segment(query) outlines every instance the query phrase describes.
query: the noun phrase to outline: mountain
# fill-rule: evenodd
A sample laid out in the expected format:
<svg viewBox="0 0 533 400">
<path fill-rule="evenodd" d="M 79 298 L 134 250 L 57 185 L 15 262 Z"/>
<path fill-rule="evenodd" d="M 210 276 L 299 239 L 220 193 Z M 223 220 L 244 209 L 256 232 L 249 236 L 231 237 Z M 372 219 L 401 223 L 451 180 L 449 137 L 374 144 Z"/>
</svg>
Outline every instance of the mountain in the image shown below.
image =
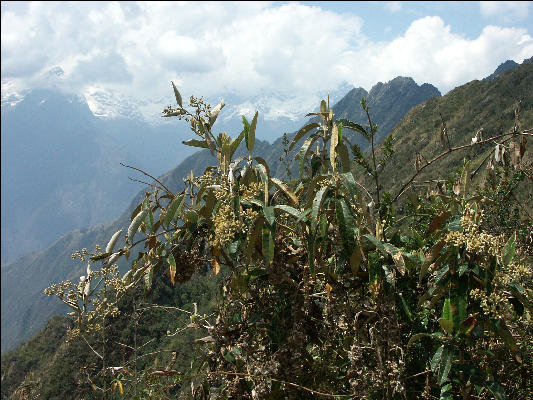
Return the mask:
<svg viewBox="0 0 533 400">
<path fill-rule="evenodd" d="M 508 60 L 503 63 L 499 65 L 495 71 L 490 75 L 484 78 L 483 81 L 489 81 L 494 79 L 500 75 L 501 73 L 515 69 L 519 64 L 512 60 Z"/>
<path fill-rule="evenodd" d="M 93 249 L 96 244 L 103 244 L 117 230 L 129 224 L 129 217 L 133 208 L 137 204 L 144 192 L 140 192 L 121 217 L 113 222 L 73 231 L 60 238 L 47 249 L 41 252 L 28 255 L 2 266 L 2 352 L 25 340 L 40 329 L 51 316 L 63 311 L 61 305 L 43 295 L 41 291 L 51 283 L 66 279 L 75 279 L 79 274 L 79 269 L 71 259 L 71 254 L 82 248 Z M 388 132 L 412 106 L 428 98 L 440 95 L 437 89 L 427 84 L 419 86 L 410 78 L 399 77 L 385 84 L 379 83 L 368 93 L 363 89 L 353 89 L 333 107 L 338 117 L 345 117 L 360 123 L 365 123 L 359 104 L 362 96 L 366 96 L 371 107 L 375 108 L 376 122 L 384 127 L 380 131 L 380 137 L 384 137 Z M 193 170 L 195 175 L 201 175 L 207 166 L 215 164 L 216 160 L 206 151 L 202 151 L 188 157 L 175 168 L 160 178 L 174 193 L 183 189 L 183 177 Z M 283 176 L 284 170 L 278 159 L 283 152 L 282 138 L 278 138 L 272 144 L 257 139 L 254 154 L 267 160 L 274 175 Z M 115 139 L 120 139 L 120 134 L 113 124 L 117 124 L 121 121 L 95 121 L 94 126 L 101 127 L 107 125 L 107 132 L 112 132 L 115 128 Z M 163 136 L 159 142 L 169 149 L 187 146 L 171 146 L 177 139 Z M 94 206 L 94 215 L 98 215 L 99 207 L 107 206 L 101 202 L 95 202 L 89 198 L 84 204 Z M 124 133 L 131 132 L 134 136 L 138 128 L 137 123 L 129 121 Z M 136 154 L 144 155 L 150 152 L 129 147 Z M 120 178 L 114 177 L 112 182 L 128 182 L 125 177 Z M 244 146 L 240 147 L 236 156 L 245 154 Z M 101 173 L 93 179 L 105 179 Z M 146 138 L 147 142 L 155 139 L 153 135 Z M 132 142 L 139 142 L 140 138 L 133 137 Z M 87 120 L 91 121 L 91 115 L 86 113 Z M 152 172 L 152 168 L 147 168 L 148 172 Z M 33 275 L 31 281 L 26 278 Z M 263 128 L 258 125 L 258 132 Z M 138 179 L 147 180 L 143 176 Z M 157 153 L 151 157 L 158 157 Z"/>
<path fill-rule="evenodd" d="M 150 167 L 151 171 L 158 175 L 173 167 L 193 150 L 178 145 L 174 150 L 168 143 L 179 143 L 180 138 L 179 131 L 171 121 L 166 121 L 156 128 L 143 121 L 128 119 L 99 119 L 94 116 L 84 98 L 49 89 L 31 91 L 22 98 L 12 102 L 4 101 L 1 110 L 1 170 L 1 223 L 2 227 L 1 254 L 2 264 L 28 253 L 45 249 L 62 235 L 74 229 L 86 227 L 116 218 L 139 188 L 139 184 L 127 180 L 132 171 L 120 166 L 120 162 L 142 168 Z"/>
<path fill-rule="evenodd" d="M 135 192 L 136 186 L 127 180 L 127 172 L 118 162 L 137 162 L 137 159 L 111 138 L 96 129 L 95 119 L 84 100 L 76 96 L 70 96 L 47 90 L 34 90 L 15 106 L 3 105 L 1 115 L 2 134 L 1 139 L 1 238 L 2 263 L 34 250 L 41 250 L 47 247 L 63 234 L 77 227 L 89 226 L 116 216 Z"/>
<path fill-rule="evenodd" d="M 517 100 L 521 98 L 520 115 L 520 126 L 524 129 L 533 127 L 533 64 L 526 59 L 522 64 L 513 69 L 499 74 L 497 79 L 470 82 L 454 89 L 441 98 L 433 98 L 411 109 L 392 131 L 396 139 L 393 145 L 394 155 L 381 174 L 382 179 L 381 184 L 393 193 L 398 191 L 408 176 L 415 172 L 414 159 L 416 153 L 423 155 L 427 161 L 444 150 L 439 143 L 441 123 L 440 113 L 445 120 L 451 144 L 455 146 L 468 144 L 481 128 L 485 138 L 507 131 L 512 128 Z M 469 150 L 467 154 L 459 151 L 451 154 L 420 174 L 416 180 L 423 182 L 432 178 L 436 171 L 447 171 L 450 175 L 461 166 L 464 157 L 472 158 L 472 168 L 476 168 L 494 147 L 491 142 L 481 148 Z M 357 169 L 359 181 L 372 187 L 372 183 L 361 169 Z M 531 159 L 532 155 L 530 151 L 525 157 Z"/>
<path fill-rule="evenodd" d="M 395 153 L 390 163 L 381 174 L 384 190 L 395 192 L 414 171 L 413 160 L 414 154 L 418 152 L 428 158 L 442 150 L 438 136 L 441 122 L 440 113 L 446 121 L 452 146 L 469 143 L 479 129 L 483 128 L 486 136 L 508 130 L 514 120 L 514 111 L 517 98 L 522 98 L 520 122 L 522 128 L 533 127 L 533 63 L 524 63 L 513 70 L 502 74 L 496 79 L 489 81 L 473 81 L 451 91 L 444 96 L 431 98 L 411 109 L 394 127 L 390 132 L 396 139 L 393 144 Z M 83 232 L 77 231 L 71 232 L 45 251 L 35 255 L 25 257 L 2 268 L 2 353 L 39 330 L 51 315 L 63 312 L 56 302 L 41 295 L 42 289 L 50 283 L 69 278 L 74 279 L 83 273 L 83 267 L 69 260 L 70 253 L 82 247 L 93 248 L 96 243 L 104 244 L 117 229 L 128 225 L 131 208 L 142 199 L 142 191 L 132 202 L 129 209 L 117 220 L 111 224 L 94 227 Z M 441 177 L 452 175 L 465 157 L 472 159 L 472 164 L 476 167 L 494 146 L 489 144 L 482 149 L 454 153 L 440 163 L 430 168 L 418 178 L 422 181 L 429 178 L 437 171 Z M 160 178 L 173 191 L 182 186 L 182 178 L 192 167 L 198 175 L 207 163 L 214 161 L 206 150 L 189 157 L 173 170 Z M 258 141 L 256 154 L 275 159 L 280 153 L 272 153 L 279 139 L 271 145 L 266 142 Z M 354 89 L 351 101 L 344 99 L 346 106 L 337 108 L 338 115 L 342 115 L 342 108 L 349 110 L 357 105 L 356 98 L 365 94 L 364 89 Z M 365 183 L 365 177 L 356 166 L 353 170 L 360 182 Z M 16 363 L 18 351 L 23 351 L 18 349 L 9 356 Z M 526 159 L 532 160 L 530 149 L 526 155 Z M 21 347 L 26 352 L 32 352 L 26 347 Z"/>
</svg>

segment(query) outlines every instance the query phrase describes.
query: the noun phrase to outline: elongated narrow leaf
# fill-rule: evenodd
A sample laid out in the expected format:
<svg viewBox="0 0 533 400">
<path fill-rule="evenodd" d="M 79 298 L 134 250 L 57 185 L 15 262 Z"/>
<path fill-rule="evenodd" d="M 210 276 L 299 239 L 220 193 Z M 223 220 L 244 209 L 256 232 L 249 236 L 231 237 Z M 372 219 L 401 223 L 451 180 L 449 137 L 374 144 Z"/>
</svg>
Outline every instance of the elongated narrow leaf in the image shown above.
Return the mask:
<svg viewBox="0 0 533 400">
<path fill-rule="evenodd" d="M 258 165 L 254 165 L 254 167 L 255 171 L 259 174 L 260 178 L 263 183 L 264 187 L 264 204 L 267 205 L 269 196 L 268 195 L 269 190 L 268 185 L 269 179 L 267 171 L 263 164 L 256 164 Z"/>
<path fill-rule="evenodd" d="M 419 283 L 420 285 L 422 281 L 425 276 L 426 276 L 428 271 L 428 267 L 433 263 L 440 253 L 440 252 L 444 246 L 445 242 L 444 240 L 441 240 L 434 245 L 426 256 L 424 261 L 421 267 L 419 278 Z"/>
<path fill-rule="evenodd" d="M 317 123 L 310 123 L 301 128 L 296 134 L 293 139 L 293 140 L 289 146 L 288 150 L 291 151 L 297 143 L 303 136 L 310 131 L 315 128 L 319 128 L 317 127 L 321 126 Z"/>
<path fill-rule="evenodd" d="M 225 103 L 223 99 L 222 99 L 220 103 L 214 108 L 209 112 L 209 125 L 212 127 L 214 124 L 221 110 L 225 105 Z"/>
<path fill-rule="evenodd" d="M 257 161 L 259 164 L 263 165 L 265 169 L 268 176 L 270 176 L 270 169 L 267 162 L 261 157 L 254 157 L 253 159 Z"/>
<path fill-rule="evenodd" d="M 448 376 L 451 368 L 453 353 L 448 347 L 444 346 L 440 362 L 438 376 L 438 380 L 440 385 L 444 384 L 448 380 Z"/>
<path fill-rule="evenodd" d="M 343 129 L 347 129 L 351 130 L 360 134 L 369 142 L 370 142 L 370 138 L 368 134 L 364 128 L 361 125 L 346 119 L 340 119 L 339 118 L 338 123 L 342 123 Z"/>
<path fill-rule="evenodd" d="M 267 226 L 263 226 L 262 233 L 262 249 L 266 267 L 270 266 L 271 262 L 273 261 L 274 255 L 274 244 L 272 232 Z"/>
<path fill-rule="evenodd" d="M 447 383 L 447 384 L 442 386 L 441 389 L 440 393 L 439 400 L 452 400 L 454 399 L 452 387 L 451 383 Z"/>
<path fill-rule="evenodd" d="M 232 158 L 234 154 L 245 135 L 245 131 L 243 130 L 236 139 L 233 139 L 230 144 L 230 155 Z"/>
<path fill-rule="evenodd" d="M 299 201 L 297 197 L 289 188 L 285 183 L 280 180 L 276 178 L 270 178 L 270 182 L 283 192 L 289 199 L 293 205 L 297 206 L 299 205 Z"/>
<path fill-rule="evenodd" d="M 208 143 L 204 140 L 190 139 L 186 141 L 181 142 L 184 144 L 190 146 L 202 148 L 209 148 Z"/>
<path fill-rule="evenodd" d="M 441 345 L 437 350 L 432 358 L 431 363 L 430 361 L 431 370 L 436 373 L 440 365 L 441 360 L 443 351 L 444 349 L 444 345 Z"/>
<path fill-rule="evenodd" d="M 446 298 L 443 305 L 442 314 L 442 318 L 446 320 L 454 322 L 453 321 L 452 310 L 451 305 L 451 301 L 449 297 L 447 298 Z"/>
<path fill-rule="evenodd" d="M 325 194 L 329 188 L 328 186 L 323 186 L 317 193 L 313 201 L 312 211 L 311 218 L 311 222 L 313 231 L 313 233 L 316 228 L 316 226 L 318 222 L 318 216 L 323 199 Z"/>
<path fill-rule="evenodd" d="M 181 95 L 178 90 L 174 83 L 171 81 L 173 88 L 173 89 L 177 103 L 180 107 L 181 108 L 183 108 L 182 99 Z"/>
<path fill-rule="evenodd" d="M 128 240 L 131 244 L 133 242 L 133 238 L 139 227 L 145 218 L 148 213 L 149 209 L 145 209 L 138 214 L 137 215 L 133 220 L 128 228 L 127 237 L 128 235 Z"/>
<path fill-rule="evenodd" d="M 255 221 L 248 234 L 247 255 L 247 259 L 248 263 L 252 263 L 252 258 L 256 248 L 256 244 L 262 233 L 262 230 L 265 220 L 264 218 L 257 218 Z"/>
<path fill-rule="evenodd" d="M 114 234 L 113 235 L 107 245 L 106 248 L 105 252 L 107 253 L 111 253 L 113 251 L 114 247 L 116 244 L 121 233 L 122 233 L 123 229 L 121 229 Z"/>
<path fill-rule="evenodd" d="M 314 134 L 310 136 L 310 137 L 306 139 L 299 152 L 298 159 L 299 157 L 299 172 L 301 176 L 303 172 L 304 163 L 311 145 L 319 138 L 319 134 Z"/>
<path fill-rule="evenodd" d="M 338 140 L 338 127 L 334 122 L 331 135 L 330 142 L 330 163 L 333 170 L 334 172 L 336 169 L 336 148 L 339 141 Z"/>
<path fill-rule="evenodd" d="M 169 265 L 169 272 L 172 285 L 175 285 L 176 266 L 176 262 L 174 258 L 173 254 L 170 254 L 167 259 L 167 261 Z"/>
<path fill-rule="evenodd" d="M 250 125 L 244 115 L 241 116 L 242 119 L 245 142 L 247 149 L 249 149 L 249 133 Z"/>
<path fill-rule="evenodd" d="M 349 154 L 348 149 L 345 143 L 339 143 L 337 146 L 337 150 L 338 154 L 341 164 L 341 169 L 343 173 L 347 173 L 351 171 L 351 166 Z"/>
<path fill-rule="evenodd" d="M 341 198 L 337 200 L 336 211 L 337 216 L 337 220 L 344 252 L 348 256 L 352 254 L 355 244 L 356 227 L 353 216 L 345 200 Z"/>
<path fill-rule="evenodd" d="M 250 156 L 251 156 L 255 143 L 255 134 L 257 123 L 258 116 L 258 112 L 256 110 L 256 112 L 250 126 L 248 134 L 247 148 L 248 148 Z"/>
<path fill-rule="evenodd" d="M 328 179 L 329 175 L 318 175 L 314 177 L 313 178 L 309 184 L 307 189 L 306 200 L 306 204 L 305 208 L 307 209 L 311 209 L 312 207 L 313 202 L 315 194 L 315 189 L 319 183 L 323 181 Z"/>
<path fill-rule="evenodd" d="M 359 244 L 357 244 L 351 255 L 349 260 L 352 272 L 355 276 L 359 271 L 362 258 L 362 250 Z"/>
<path fill-rule="evenodd" d="M 168 226 L 173 219 L 178 215 L 180 214 L 185 200 L 185 193 L 174 198 L 167 209 L 163 222 L 164 225 Z"/>
<path fill-rule="evenodd" d="M 272 227 L 274 224 L 275 220 L 274 207 L 272 206 L 266 206 L 263 208 L 263 212 L 268 224 Z"/>
<path fill-rule="evenodd" d="M 496 400 L 507 400 L 508 398 L 502 386 L 495 382 L 490 382 L 486 384 L 485 383 L 485 388 L 487 388 L 492 394 Z"/>
<path fill-rule="evenodd" d="M 302 212 L 290 206 L 286 205 L 275 205 L 274 208 L 276 210 L 280 210 L 286 212 L 296 218 L 297 218 L 297 222 L 304 221 L 306 220 L 309 210 L 306 212 Z"/>
<path fill-rule="evenodd" d="M 154 218 L 152 210 L 150 208 L 146 209 L 148 210 L 147 214 L 144 220 L 146 226 L 150 232 L 153 232 L 154 230 Z"/>
</svg>

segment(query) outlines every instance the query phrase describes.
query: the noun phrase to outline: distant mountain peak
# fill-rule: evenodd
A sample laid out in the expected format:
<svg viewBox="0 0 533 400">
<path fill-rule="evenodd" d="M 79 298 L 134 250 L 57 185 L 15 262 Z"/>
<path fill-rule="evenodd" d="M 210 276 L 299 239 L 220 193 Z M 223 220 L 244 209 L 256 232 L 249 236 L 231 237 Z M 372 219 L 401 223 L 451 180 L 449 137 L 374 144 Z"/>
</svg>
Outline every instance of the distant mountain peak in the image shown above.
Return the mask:
<svg viewBox="0 0 533 400">
<path fill-rule="evenodd" d="M 484 81 L 490 81 L 494 79 L 500 75 L 502 73 L 507 71 L 512 70 L 519 66 L 519 64 L 512 60 L 508 60 L 500 64 L 494 72 L 490 75 L 482 79 Z"/>
</svg>

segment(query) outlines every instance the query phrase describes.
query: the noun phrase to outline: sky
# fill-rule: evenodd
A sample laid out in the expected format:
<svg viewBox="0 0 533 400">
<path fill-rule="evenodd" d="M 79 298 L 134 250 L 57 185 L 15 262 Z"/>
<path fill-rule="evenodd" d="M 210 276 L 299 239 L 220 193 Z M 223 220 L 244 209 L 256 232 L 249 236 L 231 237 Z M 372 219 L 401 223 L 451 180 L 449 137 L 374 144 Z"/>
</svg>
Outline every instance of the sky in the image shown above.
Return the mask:
<svg viewBox="0 0 533 400">
<path fill-rule="evenodd" d="M 295 119 L 314 109 L 323 94 L 341 87 L 362 87 L 368 90 L 378 82 L 386 82 L 398 76 L 411 76 L 418 84 L 431 83 L 444 94 L 455 87 L 490 74 L 503 62 L 510 59 L 519 63 L 533 55 L 533 12 L 530 2 L 501 2 L 170 2 L 1 2 L 1 72 L 2 98 L 13 98 L 29 89 L 55 87 L 85 96 L 91 108 L 97 115 L 110 116 L 125 109 L 137 109 L 147 120 L 159 118 L 162 109 L 174 102 L 170 82 L 176 83 L 183 97 L 204 96 L 215 105 L 221 98 L 233 100 L 238 111 L 260 108 L 271 120 L 283 116 Z"/>
</svg>

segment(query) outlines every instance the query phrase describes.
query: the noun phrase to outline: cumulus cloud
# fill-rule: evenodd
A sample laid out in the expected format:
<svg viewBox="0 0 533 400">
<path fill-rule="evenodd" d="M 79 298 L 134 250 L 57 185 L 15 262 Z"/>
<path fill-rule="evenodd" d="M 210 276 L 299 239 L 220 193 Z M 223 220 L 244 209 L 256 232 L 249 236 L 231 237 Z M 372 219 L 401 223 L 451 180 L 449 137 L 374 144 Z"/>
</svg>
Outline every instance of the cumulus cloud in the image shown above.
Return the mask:
<svg viewBox="0 0 533 400">
<path fill-rule="evenodd" d="M 64 73 L 61 77 L 61 87 L 88 95 L 95 110 L 99 99 L 107 98 L 108 106 L 114 98 L 143 100 L 143 112 L 154 116 L 171 101 L 170 79 L 176 83 L 186 98 L 191 94 L 204 95 L 216 101 L 229 93 L 242 100 L 242 104 L 254 108 L 249 99 L 253 99 L 266 115 L 303 115 L 320 95 L 346 82 L 369 89 L 379 81 L 387 81 L 399 75 L 413 77 L 418 83 L 429 82 L 438 87 L 443 93 L 462 83 L 489 75 L 500 62 L 510 59 L 520 62 L 533 54 L 533 40 L 526 30 L 509 27 L 488 26 L 474 39 L 455 32 L 438 15 L 414 20 L 403 34 L 388 42 L 375 42 L 365 34 L 364 21 L 354 14 L 341 14 L 298 3 L 272 4 L 264 2 L 236 3 L 158 3 L 113 2 L 109 3 L 16 3 L 2 2 L 2 87 L 9 90 L 50 85 L 50 69 L 60 66 Z M 398 11 L 398 5 L 393 2 L 385 6 L 391 11 Z M 492 13 L 489 6 L 481 5 L 482 12 Z"/>
</svg>

